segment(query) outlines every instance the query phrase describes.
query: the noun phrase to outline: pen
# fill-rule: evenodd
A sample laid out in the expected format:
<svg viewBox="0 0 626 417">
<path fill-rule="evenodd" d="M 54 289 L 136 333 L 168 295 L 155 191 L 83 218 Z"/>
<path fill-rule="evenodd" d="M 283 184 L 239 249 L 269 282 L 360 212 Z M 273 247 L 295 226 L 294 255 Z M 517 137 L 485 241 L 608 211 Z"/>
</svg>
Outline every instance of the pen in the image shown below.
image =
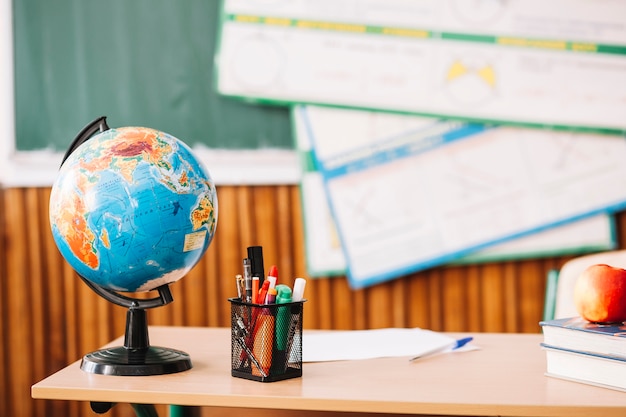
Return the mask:
<svg viewBox="0 0 626 417">
<path fill-rule="evenodd" d="M 245 338 L 248 334 L 248 333 L 241 317 L 237 317 L 236 321 L 239 328 L 236 332 L 236 339 L 240 346 L 246 353 L 251 362 L 253 363 L 261 376 L 267 377 L 267 369 L 264 369 L 246 343 Z"/>
<path fill-rule="evenodd" d="M 236 277 L 236 284 L 238 296 L 241 301 L 245 301 L 245 296 L 246 296 L 244 280 L 241 274 L 237 274 Z"/>
<path fill-rule="evenodd" d="M 473 340 L 473 337 L 468 337 L 459 339 L 452 343 L 443 347 L 438 348 L 428 351 L 410 359 L 409 360 L 410 362 L 413 361 L 430 356 L 450 350 L 454 350 L 458 349 L 462 347 L 468 343 Z"/>
<path fill-rule="evenodd" d="M 262 285 L 265 277 L 264 270 L 264 266 L 262 246 L 252 246 L 247 248 L 248 259 L 249 258 L 251 262 L 252 274 L 254 276 L 259 276 L 260 280 L 259 284 Z"/>
<path fill-rule="evenodd" d="M 249 258 L 245 258 L 243 261 L 244 275 L 245 288 L 246 294 L 246 302 L 251 302 L 252 298 L 252 267 L 251 262 Z"/>
</svg>

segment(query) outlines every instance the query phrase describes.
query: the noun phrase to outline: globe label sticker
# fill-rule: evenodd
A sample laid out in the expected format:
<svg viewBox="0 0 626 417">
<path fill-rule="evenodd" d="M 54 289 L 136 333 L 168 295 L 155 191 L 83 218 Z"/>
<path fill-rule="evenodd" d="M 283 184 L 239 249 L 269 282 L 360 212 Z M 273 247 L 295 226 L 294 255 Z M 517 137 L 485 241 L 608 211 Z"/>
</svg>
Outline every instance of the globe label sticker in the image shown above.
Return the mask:
<svg viewBox="0 0 626 417">
<path fill-rule="evenodd" d="M 195 232 L 185 235 L 184 246 L 183 251 L 186 252 L 198 249 L 201 249 L 204 245 L 207 232 L 206 230 Z"/>
</svg>

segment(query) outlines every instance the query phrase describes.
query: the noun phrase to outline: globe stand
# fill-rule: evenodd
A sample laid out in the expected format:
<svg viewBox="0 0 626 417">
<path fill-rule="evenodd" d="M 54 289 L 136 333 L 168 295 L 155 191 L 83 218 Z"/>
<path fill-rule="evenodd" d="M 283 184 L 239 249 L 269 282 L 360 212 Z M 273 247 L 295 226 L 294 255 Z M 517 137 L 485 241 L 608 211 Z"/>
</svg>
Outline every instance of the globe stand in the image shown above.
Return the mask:
<svg viewBox="0 0 626 417">
<path fill-rule="evenodd" d="M 160 296 L 150 299 L 141 300 L 124 296 L 95 284 L 81 277 L 84 282 L 99 295 L 113 303 L 128 308 L 126 322 L 124 345 L 99 350 L 89 353 L 83 357 L 80 367 L 83 371 L 96 374 L 126 376 L 142 376 L 167 374 L 181 372 L 192 368 L 192 364 L 188 354 L 178 350 L 162 347 L 154 347 L 149 345 L 149 340 L 146 309 L 166 305 L 174 300 L 167 284 L 157 288 Z"/>
<path fill-rule="evenodd" d="M 184 352 L 167 348 L 150 346 L 147 325 L 146 309 L 162 306 L 174 301 L 167 284 L 157 288 L 160 296 L 150 299 L 135 299 L 122 295 L 93 283 L 78 274 L 80 278 L 96 293 L 112 303 L 128 308 L 125 333 L 124 346 L 103 349 L 92 352 L 84 356 L 81 362 L 81 369 L 90 373 L 110 375 L 134 376 L 155 375 L 174 373 L 187 370 L 192 367 L 189 355 Z M 97 133 L 109 130 L 105 115 L 93 120 L 81 130 L 71 143 L 62 160 L 61 166 L 73 151 Z"/>
</svg>

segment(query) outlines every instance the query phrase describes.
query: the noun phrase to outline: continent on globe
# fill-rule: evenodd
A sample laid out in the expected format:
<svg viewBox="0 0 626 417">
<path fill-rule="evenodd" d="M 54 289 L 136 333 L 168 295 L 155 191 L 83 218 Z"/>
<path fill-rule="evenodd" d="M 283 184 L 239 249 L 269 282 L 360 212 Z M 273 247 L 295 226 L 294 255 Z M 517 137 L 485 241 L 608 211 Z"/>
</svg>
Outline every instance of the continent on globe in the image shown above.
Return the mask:
<svg viewBox="0 0 626 417">
<path fill-rule="evenodd" d="M 207 170 L 184 142 L 164 132 L 144 127 L 124 127 L 101 132 L 85 142 L 72 152 L 63 164 L 51 190 L 49 217 L 54 240 L 65 259 L 82 277 L 93 283 L 114 291 L 148 291 L 181 278 L 198 262 L 212 241 L 217 223 L 217 198 L 215 186 Z"/>
</svg>

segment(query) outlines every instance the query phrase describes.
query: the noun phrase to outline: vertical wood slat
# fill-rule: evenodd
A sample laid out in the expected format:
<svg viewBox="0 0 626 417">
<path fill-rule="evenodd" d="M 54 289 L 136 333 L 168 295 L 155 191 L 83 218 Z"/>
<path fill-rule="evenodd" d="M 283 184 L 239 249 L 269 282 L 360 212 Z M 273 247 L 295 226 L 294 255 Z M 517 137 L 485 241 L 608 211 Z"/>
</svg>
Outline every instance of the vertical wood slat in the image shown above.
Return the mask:
<svg viewBox="0 0 626 417">
<path fill-rule="evenodd" d="M 337 329 L 361 329 L 391 326 L 428 328 L 438 331 L 466 331 L 539 332 L 537 322 L 541 319 L 545 279 L 548 269 L 560 267 L 569 257 L 434 268 L 364 289 L 352 290 L 344 277 L 312 279 L 307 276 L 299 191 L 297 186 L 218 186 L 219 210 L 217 232 L 213 243 L 198 265 L 183 279 L 173 284 L 174 304 L 149 311 L 148 316 L 150 325 L 230 326 L 230 306 L 226 299 L 235 295 L 234 274 L 241 272 L 241 264 L 247 245 L 262 244 L 266 258 L 266 271 L 272 263 L 278 264 L 282 282 L 290 283 L 297 276 L 308 278 L 304 319 L 304 328 Z M 39 415 L 93 415 L 87 403 L 43 401 L 30 400 L 30 385 L 124 332 L 126 310 L 103 300 L 85 286 L 58 253 L 47 224 L 49 188 L 26 189 L 0 189 L 0 310 L 3 318 L 0 323 L 2 377 L 0 381 L 0 414 L 24 417 Z M 620 212 L 617 216 L 617 233 L 620 240 L 626 235 L 626 214 Z M 133 416 L 132 408 L 118 405 L 109 416 Z"/>
<path fill-rule="evenodd" d="M 408 296 L 405 307 L 408 315 L 408 327 L 428 328 L 430 327 L 429 318 L 430 313 L 429 296 L 429 283 L 426 274 L 422 273 L 410 280 L 408 286 Z"/>
<path fill-rule="evenodd" d="M 466 297 L 466 283 L 462 268 L 457 266 L 453 266 L 447 270 L 445 275 L 442 280 L 443 314 L 446 319 L 444 323 L 444 329 L 447 331 L 456 331 L 467 328 L 465 324 L 466 320 L 467 306 Z"/>
<path fill-rule="evenodd" d="M 379 328 L 392 327 L 392 313 L 392 302 L 391 289 L 390 285 L 378 285 L 366 289 L 367 297 L 367 308 L 364 312 L 366 315 L 368 322 L 368 327 L 374 329 Z"/>
<path fill-rule="evenodd" d="M 212 245 L 215 249 L 216 258 L 207 258 L 205 262 L 214 262 L 217 269 L 217 277 L 211 285 L 210 292 L 213 296 L 208 299 L 211 313 L 215 315 L 210 325 L 217 326 L 228 321 L 230 317 L 230 306 L 222 301 L 232 297 L 237 297 L 235 278 L 236 274 L 242 274 L 242 260 L 244 256 L 242 248 L 245 244 L 242 240 L 242 233 L 245 227 L 248 234 L 251 227 L 249 204 L 237 211 L 239 199 L 243 196 L 247 203 L 250 190 L 246 187 L 245 193 L 240 189 L 230 187 L 218 192 L 218 205 L 219 209 L 215 241 Z"/>
<path fill-rule="evenodd" d="M 33 310 L 29 300 L 31 296 L 28 266 L 31 252 L 28 246 L 28 226 L 25 196 L 25 191 L 21 189 L 13 189 L 5 191 L 3 213 L 9 219 L 6 223 L 6 231 L 5 252 L 7 260 L 6 268 L 7 288 L 6 299 L 2 301 L 7 303 L 7 314 L 3 319 L 7 328 L 10 343 L 6 352 L 8 359 L 7 366 L 4 371 L 10 375 L 10 383 L 5 398 L 10 402 L 11 412 L 7 415 L 28 416 L 35 415 L 34 403 L 24 398 L 23 389 L 31 385 L 35 376 L 32 359 L 34 353 L 32 340 L 33 316 Z M 42 355 L 43 351 L 36 354 Z"/>
<path fill-rule="evenodd" d="M 469 265 L 466 267 L 465 278 L 465 284 L 467 289 L 466 298 L 467 305 L 465 314 L 466 318 L 465 323 L 466 327 L 465 330 L 471 332 L 477 332 L 481 331 L 482 318 L 480 306 L 482 305 L 481 292 L 481 273 L 479 265 Z"/>
<path fill-rule="evenodd" d="M 31 378 L 35 381 L 36 375 L 45 374 L 45 356 L 35 352 L 46 352 L 49 344 L 45 342 L 46 332 L 44 321 L 46 314 L 44 304 L 46 300 L 45 283 L 43 276 L 43 256 L 34 256 L 43 253 L 45 235 L 41 232 L 48 223 L 40 214 L 39 192 L 36 188 L 25 189 L 24 201 L 26 209 L 25 216 L 28 226 L 26 230 L 26 242 L 29 253 L 28 260 L 28 274 L 22 277 L 29 286 L 29 304 L 31 308 L 30 344 L 31 348 L 30 354 L 33 366 L 33 374 Z M 40 416 L 45 412 L 45 404 L 39 402 L 34 404 L 34 412 Z"/>
<path fill-rule="evenodd" d="M 502 277 L 500 273 L 500 267 L 495 264 L 487 264 L 482 269 L 483 276 L 482 295 L 481 293 L 482 305 L 483 330 L 489 332 L 502 332 L 504 329 L 503 322 L 504 316 L 503 300 L 501 296 L 503 287 L 502 282 Z"/>
<path fill-rule="evenodd" d="M 6 258 L 7 252 L 5 243 L 8 239 L 7 222 L 7 217 L 5 213 L 6 208 L 5 203 L 5 193 L 0 187 L 0 368 L 6 371 L 0 373 L 0 394 L 5 401 L 0 401 L 0 415 L 11 415 L 12 411 L 12 400 L 9 395 L 9 389 L 12 375 L 9 371 L 9 352 L 11 347 L 10 342 L 9 331 L 6 318 L 8 317 L 8 286 L 7 263 Z"/>
</svg>

